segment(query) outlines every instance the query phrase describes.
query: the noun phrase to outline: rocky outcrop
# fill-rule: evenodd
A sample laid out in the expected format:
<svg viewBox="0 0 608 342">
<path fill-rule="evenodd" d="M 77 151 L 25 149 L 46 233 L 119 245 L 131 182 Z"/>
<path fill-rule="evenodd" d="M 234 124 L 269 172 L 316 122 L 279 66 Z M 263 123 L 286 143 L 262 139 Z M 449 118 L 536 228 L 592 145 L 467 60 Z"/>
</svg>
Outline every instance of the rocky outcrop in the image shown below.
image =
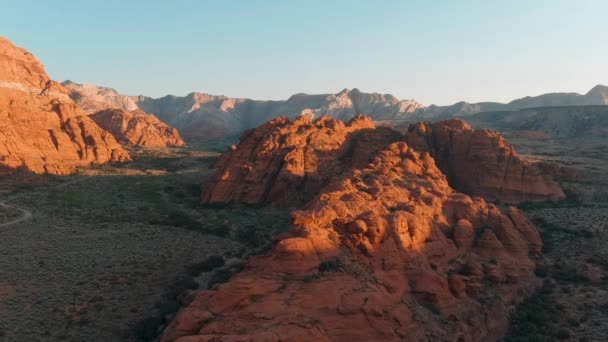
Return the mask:
<svg viewBox="0 0 608 342">
<path fill-rule="evenodd" d="M 353 168 L 364 168 L 377 151 L 390 143 L 403 140 L 416 150 L 428 152 L 435 158 L 439 167 L 447 177 L 452 187 L 467 194 L 510 203 L 518 203 L 524 201 L 542 201 L 563 199 L 564 195 L 560 187 L 544 171 L 551 166 L 540 166 L 521 159 L 499 133 L 487 130 L 474 130 L 461 120 L 450 120 L 434 124 L 422 123 L 410 126 L 404 137 L 392 129 L 384 127 L 375 128 L 370 118 L 359 116 L 347 123 L 328 118 L 322 118 L 314 121 L 307 115 L 292 121 L 281 117 L 243 134 L 239 144 L 221 158 L 217 165 L 218 171 L 202 186 L 202 203 L 239 203 L 252 204 L 271 203 L 283 205 L 301 204 L 315 196 L 323 186 Z"/>
<path fill-rule="evenodd" d="M 440 170 L 446 175 L 450 185 L 459 191 L 472 195 L 478 195 L 490 200 L 498 200 L 508 203 L 518 203 L 524 201 L 538 201 L 559 200 L 564 198 L 564 194 L 559 185 L 545 175 L 540 168 L 533 164 L 520 158 L 512 147 L 498 132 L 485 129 L 473 129 L 464 121 L 456 119 L 432 123 L 423 122 L 409 126 L 405 135 L 405 140 L 410 146 L 418 151 L 430 153 L 435 159 Z"/>
<path fill-rule="evenodd" d="M 165 147 L 182 146 L 184 143 L 176 129 L 169 126 L 160 121 L 154 116 L 139 110 L 129 111 L 118 109 L 107 109 L 92 114 L 88 116 L 102 128 L 110 132 L 120 144 L 131 146 L 158 147 Z"/>
<path fill-rule="evenodd" d="M 365 166 L 378 150 L 401 138 L 399 133 L 387 128 L 374 129 L 374 124 L 370 118 L 357 116 L 347 123 L 326 117 L 314 120 L 309 116 L 302 116 L 293 121 L 284 117 L 280 117 L 243 134 L 239 144 L 221 158 L 217 165 L 218 170 L 202 188 L 202 203 L 242 203 L 249 204 L 272 203 L 283 205 L 301 204 L 315 196 L 322 188 L 345 171 Z"/>
<path fill-rule="evenodd" d="M 77 107 L 69 97 L 67 92 L 60 84 L 49 79 L 42 65 L 28 52 L 15 46 L 5 38 L 0 37 L 0 164 L 5 170 L 24 169 L 37 173 L 67 174 L 73 171 L 75 167 L 92 163 L 103 163 L 109 161 L 124 161 L 129 159 L 129 155 L 121 148 L 112 135 L 98 126 Z"/>
<path fill-rule="evenodd" d="M 501 210 L 481 199 L 454 192 L 428 152 L 418 153 L 403 142 L 397 142 L 379 152 L 367 166 L 344 175 L 326 187 L 300 211 L 292 213 L 292 233 L 277 240 L 271 254 L 251 258 L 245 270 L 215 289 L 200 292 L 191 304 L 182 310 L 163 334 L 163 341 L 498 341 L 507 329 L 509 313 L 525 296 L 538 287 L 540 281 L 534 276 L 534 256 L 539 255 L 541 244 L 537 231 L 517 209 Z"/>
</svg>

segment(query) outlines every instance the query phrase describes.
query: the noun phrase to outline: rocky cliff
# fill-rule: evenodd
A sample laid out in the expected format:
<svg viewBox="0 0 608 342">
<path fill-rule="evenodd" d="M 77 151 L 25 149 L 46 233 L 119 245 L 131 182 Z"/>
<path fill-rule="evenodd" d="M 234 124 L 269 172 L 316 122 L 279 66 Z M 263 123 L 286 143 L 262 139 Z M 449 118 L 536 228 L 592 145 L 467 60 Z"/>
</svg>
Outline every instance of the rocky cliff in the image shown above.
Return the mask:
<svg viewBox="0 0 608 342">
<path fill-rule="evenodd" d="M 244 133 L 238 146 L 233 146 L 231 151 L 223 156 L 217 165 L 218 171 L 207 181 L 202 190 L 202 203 L 241 203 L 250 204 L 273 203 L 283 205 L 301 204 L 318 194 L 321 188 L 346 171 L 365 166 L 378 150 L 401 138 L 401 134 L 388 128 L 375 129 L 371 119 L 363 116 L 356 116 L 347 123 L 327 117 L 314 120 L 309 116 L 302 116 L 293 121 L 281 116 L 257 128 Z"/>
<path fill-rule="evenodd" d="M 135 110 L 130 112 L 122 109 L 107 109 L 91 114 L 89 117 L 101 127 L 111 133 L 120 144 L 131 146 L 162 147 L 182 146 L 184 143 L 176 129 L 169 126 L 159 120 L 154 116 L 139 110 Z"/>
<path fill-rule="evenodd" d="M 432 123 L 423 122 L 409 126 L 405 135 L 405 140 L 410 146 L 418 151 L 430 153 L 436 161 L 439 168 L 447 177 L 450 185 L 459 191 L 472 195 L 482 196 L 487 199 L 498 200 L 508 203 L 518 203 L 524 201 L 536 201 L 559 200 L 565 197 L 560 186 L 544 174 L 540 168 L 533 164 L 524 160 L 518 156 L 514 149 L 498 132 L 485 129 L 473 129 L 464 121 L 456 119 Z"/>
<path fill-rule="evenodd" d="M 5 171 L 21 168 L 38 173 L 64 174 L 72 172 L 76 166 L 111 161 L 123 161 L 129 159 L 129 155 L 121 148 L 112 135 L 102 129 L 83 113 L 70 98 L 67 92 L 60 84 L 49 79 L 43 67 L 34 56 L 22 49 L 15 46 L 5 38 L 0 37 L 0 164 Z"/>
<path fill-rule="evenodd" d="M 381 150 L 365 168 L 345 173 L 327 186 L 300 211 L 292 213 L 292 233 L 278 239 L 271 253 L 251 259 L 244 271 L 216 289 L 200 292 L 189 306 L 182 310 L 164 333 L 162 341 L 444 341 L 498 341 L 507 329 L 509 314 L 517 304 L 537 287 L 540 281 L 534 276 L 534 257 L 540 253 L 541 243 L 537 231 L 517 209 L 511 208 L 503 211 L 481 199 L 454 192 L 430 155 L 416 152 L 403 142 L 396 142 Z"/>
</svg>

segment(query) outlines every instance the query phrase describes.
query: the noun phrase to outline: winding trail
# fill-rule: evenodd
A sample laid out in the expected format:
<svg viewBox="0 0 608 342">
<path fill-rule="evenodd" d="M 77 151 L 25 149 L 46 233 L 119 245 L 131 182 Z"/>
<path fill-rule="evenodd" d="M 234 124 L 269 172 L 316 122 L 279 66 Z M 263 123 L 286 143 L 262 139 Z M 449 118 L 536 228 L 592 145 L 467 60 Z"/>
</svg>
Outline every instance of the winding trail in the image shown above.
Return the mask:
<svg viewBox="0 0 608 342">
<path fill-rule="evenodd" d="M 11 220 L 7 222 L 0 223 L 0 227 L 5 227 L 9 226 L 31 219 L 33 215 L 32 211 L 28 209 L 7 204 L 7 202 L 14 200 L 18 198 L 23 197 L 34 195 L 41 193 L 43 191 L 35 191 L 35 192 L 24 194 L 18 195 L 0 202 L 0 207 L 8 209 L 14 209 L 21 212 L 23 214 L 17 218 Z M 45 191 L 55 190 L 85 180 L 91 177 L 82 177 L 58 185 L 47 189 Z"/>
<path fill-rule="evenodd" d="M 0 207 L 10 209 L 15 209 L 21 212 L 22 214 L 21 216 L 17 218 L 4 223 L 1 223 L 0 226 L 1 227 L 9 226 L 31 218 L 33 214 L 32 213 L 32 212 L 27 209 L 14 206 L 13 206 L 6 204 L 6 201 L 0 201 Z"/>
</svg>

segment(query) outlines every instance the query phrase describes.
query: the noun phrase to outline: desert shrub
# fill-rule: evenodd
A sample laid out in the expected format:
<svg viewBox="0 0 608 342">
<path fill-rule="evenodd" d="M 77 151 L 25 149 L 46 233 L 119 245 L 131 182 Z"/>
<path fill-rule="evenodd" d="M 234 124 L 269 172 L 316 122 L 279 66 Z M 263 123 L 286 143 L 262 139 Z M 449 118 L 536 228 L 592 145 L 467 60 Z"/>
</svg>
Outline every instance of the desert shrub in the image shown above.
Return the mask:
<svg viewBox="0 0 608 342">
<path fill-rule="evenodd" d="M 256 229 L 255 227 L 250 226 L 238 230 L 235 234 L 235 239 L 240 242 L 244 244 L 248 245 L 252 247 L 262 247 L 267 244 L 268 244 L 271 239 L 270 235 L 267 232 Z"/>
<path fill-rule="evenodd" d="M 571 334 L 570 331 L 564 328 L 560 329 L 559 329 L 556 335 L 557 338 L 561 340 L 567 339 L 570 338 Z"/>
<path fill-rule="evenodd" d="M 331 259 L 331 260 L 324 261 L 319 264 L 318 269 L 319 272 L 331 272 L 339 270 L 340 264 L 339 260 L 335 259 Z"/>
<path fill-rule="evenodd" d="M 303 282 L 308 283 L 312 282 L 320 278 L 320 274 L 309 274 L 311 275 L 307 275 L 302 278 Z"/>
<path fill-rule="evenodd" d="M 194 183 L 192 184 L 188 184 L 186 187 L 186 191 L 193 197 L 200 198 L 201 196 L 201 185 L 198 183 Z"/>
<path fill-rule="evenodd" d="M 587 259 L 586 261 L 591 264 L 593 264 L 601 267 L 605 270 L 608 270 L 608 260 L 605 258 L 599 255 L 595 254 Z"/>
<path fill-rule="evenodd" d="M 186 267 L 186 272 L 192 276 L 196 276 L 204 272 L 209 272 L 216 268 L 223 266 L 225 263 L 224 257 L 217 255 L 212 255 L 203 261 L 198 263 L 191 264 Z"/>
<path fill-rule="evenodd" d="M 165 218 L 157 219 L 153 219 L 149 221 L 150 224 L 157 225 L 166 225 L 185 228 L 185 229 L 199 231 L 204 231 L 203 225 L 198 221 L 190 214 L 185 211 L 178 209 L 173 210 L 169 211 Z"/>
<path fill-rule="evenodd" d="M 208 227 L 205 229 L 207 233 L 218 236 L 219 237 L 228 237 L 230 234 L 231 230 L 229 226 L 224 224 L 220 224 L 210 227 Z"/>
<path fill-rule="evenodd" d="M 159 315 L 148 318 L 142 320 L 137 323 L 134 328 L 134 336 L 141 341 L 153 341 L 159 334 L 159 330 L 164 322 L 164 318 Z"/>
<path fill-rule="evenodd" d="M 211 203 L 206 203 L 200 204 L 200 207 L 206 209 L 223 209 L 229 206 L 227 205 L 229 204 L 218 202 L 215 202 Z"/>
<path fill-rule="evenodd" d="M 545 280 L 543 287 L 534 295 L 523 301 L 517 310 L 512 314 L 511 318 L 512 322 L 510 331 L 505 338 L 506 342 L 533 341 L 544 341 L 551 340 L 554 330 L 552 323 L 552 319 L 560 315 L 560 311 L 550 296 L 554 289 L 555 285 L 549 280 Z"/>
<path fill-rule="evenodd" d="M 548 272 L 547 271 L 546 267 L 542 266 L 537 266 L 534 272 L 536 276 L 543 278 L 545 278 L 546 277 Z"/>
<path fill-rule="evenodd" d="M 220 269 L 215 272 L 211 278 L 208 283 L 208 288 L 212 288 L 215 285 L 227 282 L 233 275 L 243 270 L 245 266 L 241 263 L 230 266 L 231 267 L 227 268 Z"/>
<path fill-rule="evenodd" d="M 588 281 L 587 277 L 579 273 L 577 269 L 571 268 L 562 267 L 558 267 L 553 271 L 552 275 L 555 280 L 561 282 L 579 283 L 583 283 Z"/>
</svg>

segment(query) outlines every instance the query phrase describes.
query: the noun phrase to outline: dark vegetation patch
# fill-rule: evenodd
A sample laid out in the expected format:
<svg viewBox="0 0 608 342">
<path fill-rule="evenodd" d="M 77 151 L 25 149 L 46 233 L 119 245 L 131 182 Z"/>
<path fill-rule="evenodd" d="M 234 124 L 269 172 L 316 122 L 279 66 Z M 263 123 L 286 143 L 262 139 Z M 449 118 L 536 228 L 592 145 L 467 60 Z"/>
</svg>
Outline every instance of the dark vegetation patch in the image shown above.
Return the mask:
<svg viewBox="0 0 608 342">
<path fill-rule="evenodd" d="M 511 317 L 512 321 L 511 328 L 508 334 L 505 338 L 506 342 L 550 341 L 558 338 L 557 334 L 558 330 L 554 322 L 563 313 L 563 309 L 551 296 L 555 289 L 555 284 L 549 280 L 545 280 L 542 288 L 534 295 L 523 301 L 516 312 Z"/>
<path fill-rule="evenodd" d="M 183 273 L 174 279 L 174 280 L 165 290 L 160 300 L 155 303 L 156 314 L 140 321 L 136 324 L 133 330 L 133 334 L 135 338 L 141 341 L 151 341 L 155 340 L 181 307 L 186 305 L 193 299 L 190 295 L 191 291 L 198 289 L 200 284 L 194 279 L 204 272 L 210 272 L 217 268 L 223 266 L 225 262 L 223 257 L 218 255 L 212 255 L 201 262 L 188 265 Z"/>
<path fill-rule="evenodd" d="M 318 271 L 322 273 L 327 272 L 334 272 L 340 269 L 340 261 L 337 259 L 329 259 L 331 260 L 324 261 L 320 263 L 318 267 Z"/>
<path fill-rule="evenodd" d="M 585 206 L 581 195 L 576 192 L 566 189 L 564 191 L 566 198 L 560 201 L 554 202 L 536 202 L 524 201 L 517 205 L 518 208 L 524 210 L 540 209 L 547 208 L 576 208 Z"/>
<path fill-rule="evenodd" d="M 531 220 L 538 228 L 543 244 L 542 253 L 549 253 L 553 251 L 558 240 L 564 238 L 590 238 L 594 237 L 594 233 L 584 230 L 568 229 L 556 224 L 550 222 L 540 217 L 536 217 Z"/>
</svg>

